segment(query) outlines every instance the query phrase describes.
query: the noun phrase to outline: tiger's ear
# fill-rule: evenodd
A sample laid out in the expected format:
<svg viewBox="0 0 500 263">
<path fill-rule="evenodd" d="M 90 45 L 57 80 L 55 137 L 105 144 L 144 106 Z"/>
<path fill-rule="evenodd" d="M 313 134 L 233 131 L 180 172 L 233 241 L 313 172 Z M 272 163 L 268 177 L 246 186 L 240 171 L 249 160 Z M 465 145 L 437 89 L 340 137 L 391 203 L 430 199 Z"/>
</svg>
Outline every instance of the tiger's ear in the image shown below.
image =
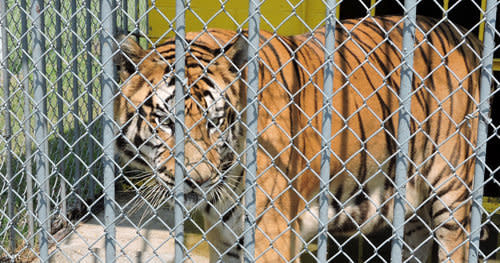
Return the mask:
<svg viewBox="0 0 500 263">
<path fill-rule="evenodd" d="M 118 44 L 116 55 L 114 57 L 114 62 L 117 67 L 117 71 L 120 77 L 121 81 L 125 80 L 133 73 L 138 71 L 138 65 L 143 58 L 148 52 L 143 49 L 133 40 L 125 35 L 119 35 L 115 38 Z"/>
<path fill-rule="evenodd" d="M 241 35 L 237 37 L 237 38 L 229 47 L 225 52 L 225 55 L 230 62 L 229 68 L 231 72 L 236 73 L 240 71 L 247 62 L 248 60 L 248 44 L 247 39 L 243 36 Z"/>
</svg>

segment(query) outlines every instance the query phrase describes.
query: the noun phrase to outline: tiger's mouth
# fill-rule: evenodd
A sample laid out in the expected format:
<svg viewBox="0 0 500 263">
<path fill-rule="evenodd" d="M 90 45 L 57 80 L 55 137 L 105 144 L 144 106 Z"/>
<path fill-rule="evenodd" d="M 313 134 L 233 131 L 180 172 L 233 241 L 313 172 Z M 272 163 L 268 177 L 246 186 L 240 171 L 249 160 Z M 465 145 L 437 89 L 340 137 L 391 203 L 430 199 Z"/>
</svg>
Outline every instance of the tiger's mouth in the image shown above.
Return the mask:
<svg viewBox="0 0 500 263">
<path fill-rule="evenodd" d="M 209 191 L 205 192 L 207 193 L 203 193 L 197 190 L 192 189 L 188 191 L 185 187 L 183 206 L 190 212 L 193 210 L 197 210 L 204 207 L 209 203 L 215 204 L 216 203 L 211 201 L 216 201 L 209 198 L 214 194 Z"/>
<path fill-rule="evenodd" d="M 234 192 L 239 184 L 243 175 L 243 169 L 240 173 L 238 169 L 233 171 L 236 167 L 233 160 L 228 161 L 221 163 L 219 170 L 210 174 L 200 172 L 195 169 L 190 170 L 191 174 L 184 173 L 183 187 L 184 205 L 187 208 L 199 207 L 204 204 L 208 203 L 215 204 L 222 199 L 229 197 L 234 198 Z M 169 206 L 173 206 L 172 198 L 176 193 L 175 174 L 173 169 L 168 169 L 166 165 L 158 168 L 154 175 L 155 179 L 141 190 L 148 199 L 152 199 L 158 202 L 154 203 L 161 203 L 161 201 L 155 199 L 166 199 Z"/>
<path fill-rule="evenodd" d="M 208 180 L 201 182 L 194 182 L 191 180 L 189 175 L 184 175 L 183 189 L 184 197 L 184 202 L 189 203 L 195 205 L 204 201 L 208 198 L 206 196 L 211 194 L 213 192 L 214 184 L 213 180 Z M 175 195 L 175 178 L 173 174 L 166 173 L 162 174 L 159 174 L 158 180 L 160 180 L 162 184 L 168 188 L 168 195 Z"/>
</svg>

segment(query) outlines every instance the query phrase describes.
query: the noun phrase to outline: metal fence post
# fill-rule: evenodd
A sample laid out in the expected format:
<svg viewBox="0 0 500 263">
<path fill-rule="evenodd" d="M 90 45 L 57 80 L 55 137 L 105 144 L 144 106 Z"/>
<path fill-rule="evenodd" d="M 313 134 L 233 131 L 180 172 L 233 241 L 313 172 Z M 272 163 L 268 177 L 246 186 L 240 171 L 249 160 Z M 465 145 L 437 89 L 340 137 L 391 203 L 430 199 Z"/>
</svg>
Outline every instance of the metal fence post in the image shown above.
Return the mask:
<svg viewBox="0 0 500 263">
<path fill-rule="evenodd" d="M 399 149 L 396 159 L 395 178 L 394 213 L 393 220 L 393 237 L 391 247 L 391 262 L 396 263 L 402 262 L 402 252 L 404 244 L 405 203 L 406 197 L 406 186 L 408 167 L 408 159 L 407 159 L 410 135 L 411 105 L 411 98 L 413 74 L 412 68 L 413 66 L 414 43 L 417 1 L 413 0 L 405 0 L 404 7 L 405 18 L 404 19 L 402 48 L 401 77 L 399 95 L 400 105 L 398 130 L 397 138 Z"/>
<path fill-rule="evenodd" d="M 16 225 L 14 217 L 15 202 L 14 199 L 14 191 L 12 182 L 13 178 L 12 163 L 12 139 L 11 118 L 10 114 L 11 110 L 10 87 L 10 76 L 8 68 L 8 43 L 6 26 L 7 28 L 7 19 L 5 11 L 7 7 L 7 3 L 5 1 L 1 1 L 0 6 L 0 15 L 1 19 L 0 23 L 1 35 L 1 53 L 0 66 L 2 70 L 2 83 L 4 95 L 4 105 L 5 130 L 3 136 L 5 141 L 6 159 L 6 176 L 8 188 L 7 201 L 7 210 L 9 229 L 9 251 L 14 254 L 16 246 L 15 237 L 15 227 Z"/>
<path fill-rule="evenodd" d="M 245 198 L 245 212 L 246 210 L 244 229 L 244 244 L 245 248 L 244 261 L 248 263 L 255 261 L 255 239 L 256 217 L 256 199 L 257 151 L 258 105 L 257 96 L 259 88 L 259 62 L 258 55 L 259 51 L 260 29 L 260 0 L 249 0 L 248 42 L 249 40 L 248 50 L 247 102 L 246 119 L 247 129 L 246 136 L 246 166 L 245 185 L 246 189 Z"/>
<path fill-rule="evenodd" d="M 76 0 L 71 0 L 71 22 L 70 20 L 71 28 L 71 52 L 73 61 L 71 69 L 72 77 L 73 109 L 73 115 L 79 116 L 79 89 L 78 76 L 77 78 L 79 72 L 78 68 L 79 62 L 76 57 L 78 53 L 77 44 L 77 15 Z M 74 183 L 80 180 L 82 175 L 80 169 L 80 163 L 79 158 L 73 158 L 73 164 L 72 170 L 73 170 L 71 183 L 75 189 L 75 194 L 79 195 L 83 195 L 83 188 L 82 183 Z M 75 117 L 74 120 L 74 129 L 73 134 L 72 147 L 70 147 L 70 151 L 74 154 L 79 155 L 81 154 L 79 137 L 81 136 L 79 118 Z M 77 202 L 80 202 L 78 197 L 73 199 Z"/>
<path fill-rule="evenodd" d="M 490 107 L 489 103 L 492 78 L 493 57 L 495 49 L 495 30 L 497 10 L 497 1 L 493 0 L 488 0 L 487 3 L 485 19 L 485 29 L 481 62 L 480 93 L 480 99 L 478 107 L 479 114 L 479 118 L 477 140 L 477 147 L 475 150 L 476 157 L 472 196 L 471 221 L 471 227 L 469 241 L 469 256 L 468 263 L 477 263 L 480 251 L 479 244 L 481 228 L 482 204 L 483 190 L 485 167 L 486 149 L 488 138 L 488 134 L 489 111 Z"/>
<path fill-rule="evenodd" d="M 321 141 L 322 147 L 320 171 L 319 220 L 318 224 L 319 230 L 317 256 L 319 262 L 327 262 L 328 219 L 328 196 L 330 176 L 331 137 L 332 135 L 332 106 L 334 67 L 333 69 L 334 60 L 335 38 L 336 14 L 336 0 L 328 0 L 326 3 L 326 13 L 325 38 L 325 55 L 324 77 L 323 90 L 323 110 L 321 134 Z"/>
<path fill-rule="evenodd" d="M 114 1 L 112 0 L 103 0 L 101 4 L 101 54 L 102 58 L 101 60 L 103 71 L 101 80 L 102 84 L 103 123 L 103 152 L 104 194 L 105 250 L 105 256 L 106 262 L 116 262 L 116 248 L 115 244 L 116 234 L 116 227 L 115 223 L 116 217 L 114 209 L 115 196 L 114 151 L 114 138 L 113 101 L 115 84 L 114 80 L 115 72 L 115 67 L 113 62 L 114 48 L 115 21 L 114 16 L 116 15 Z"/>
<path fill-rule="evenodd" d="M 92 46 L 91 36 L 92 32 L 91 21 L 92 17 L 91 8 L 91 0 L 85 0 L 85 7 L 86 11 L 85 22 L 85 36 L 86 46 L 85 44 L 86 54 L 85 64 L 86 70 L 86 77 L 87 85 L 86 83 L 87 101 L 87 111 L 88 123 L 89 123 L 87 132 L 90 134 L 88 137 L 88 155 L 87 160 L 92 163 L 94 158 L 94 141 L 91 135 L 94 132 L 93 126 L 91 123 L 94 119 L 93 97 L 92 95 L 93 89 L 92 60 L 91 52 L 92 52 L 91 46 Z M 88 169 L 89 178 L 88 193 L 88 199 L 93 200 L 95 196 L 95 182 L 93 178 L 94 170 L 94 165 L 91 165 Z"/>
<path fill-rule="evenodd" d="M 175 40 L 175 100 L 175 125 L 174 129 L 175 137 L 175 183 L 174 196 L 175 200 L 174 209 L 175 237 L 175 262 L 180 263 L 184 262 L 184 135 L 184 122 L 185 118 L 184 113 L 184 87 L 187 83 L 185 80 L 185 52 L 186 48 L 185 37 L 185 4 L 184 0 L 176 0 Z"/>
<path fill-rule="evenodd" d="M 35 70 L 33 74 L 34 97 L 35 105 L 34 111 L 35 123 L 35 143 L 36 151 L 35 156 L 37 185 L 39 185 L 38 194 L 37 214 L 41 226 L 39 240 L 39 250 L 41 262 L 48 262 L 48 249 L 50 225 L 49 218 L 49 204 L 48 179 L 48 167 L 49 163 L 47 159 L 48 155 L 47 132 L 46 106 L 45 55 L 44 23 L 43 18 L 43 1 L 39 0 L 33 0 L 31 14 L 33 21 L 33 51 L 32 56 L 35 61 Z"/>
<path fill-rule="evenodd" d="M 30 237 L 28 242 L 33 247 L 35 242 L 32 236 L 34 233 L 34 219 L 33 215 L 34 211 L 33 186 L 33 178 L 32 160 L 31 162 L 32 154 L 31 119 L 30 115 L 31 109 L 30 105 L 31 99 L 29 80 L 28 56 L 27 55 L 29 51 L 28 49 L 27 18 L 27 5 L 26 0 L 21 0 L 21 30 L 24 34 L 21 40 L 22 53 L 21 60 L 21 69 L 23 76 L 22 84 L 24 91 L 24 106 L 23 104 L 24 116 L 25 152 L 26 160 L 24 166 L 26 177 L 26 192 L 28 215 L 28 234 Z"/>
<path fill-rule="evenodd" d="M 135 24 L 134 32 L 138 31 L 140 31 L 140 24 L 138 20 L 139 20 L 139 16 L 140 8 L 139 0 L 135 0 L 134 20 L 134 26 Z M 139 43 L 139 36 L 137 33 L 136 37 L 136 39 Z M 149 1 L 145 1 L 143 2 L 149 3 Z M 146 25 L 146 29 L 147 28 L 150 26 Z M 145 10 L 147 10 L 146 8 Z M 136 32 L 138 33 L 140 32 Z"/>
<path fill-rule="evenodd" d="M 58 55 L 56 58 L 56 75 L 60 77 L 56 80 L 56 86 L 57 92 L 60 96 L 57 96 L 57 114 L 58 118 L 62 118 L 58 121 L 57 128 L 60 135 L 64 137 L 64 119 L 61 117 L 64 116 L 64 112 L 62 98 L 64 93 L 63 88 L 63 80 L 61 76 L 62 74 L 62 60 L 60 56 L 62 56 L 62 45 L 61 22 L 61 0 L 55 0 L 54 5 L 57 14 L 55 16 L 55 33 L 56 37 L 55 44 L 55 50 Z M 66 181 L 61 178 L 65 177 L 62 175 L 66 161 L 60 160 L 57 170 L 61 176 L 60 190 L 62 203 L 61 206 L 61 213 L 65 215 L 67 214 L 67 190 Z M 58 138 L 57 147 L 58 157 L 62 159 L 64 155 L 64 146 L 62 140 Z"/>
</svg>

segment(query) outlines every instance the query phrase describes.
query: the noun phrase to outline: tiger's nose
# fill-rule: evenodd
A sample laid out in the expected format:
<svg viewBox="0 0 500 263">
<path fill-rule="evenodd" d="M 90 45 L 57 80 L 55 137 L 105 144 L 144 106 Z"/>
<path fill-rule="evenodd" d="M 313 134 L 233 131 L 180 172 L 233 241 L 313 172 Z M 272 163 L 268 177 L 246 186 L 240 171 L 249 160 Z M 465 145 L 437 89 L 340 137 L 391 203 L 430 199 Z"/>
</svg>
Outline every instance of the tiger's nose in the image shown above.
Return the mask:
<svg viewBox="0 0 500 263">
<path fill-rule="evenodd" d="M 210 165 L 206 163 L 202 162 L 195 165 L 186 165 L 186 168 L 189 175 L 187 177 L 185 181 L 188 186 L 194 189 L 197 189 L 196 184 L 199 188 L 201 186 L 211 179 L 212 169 Z"/>
<path fill-rule="evenodd" d="M 185 184 L 190 188 L 193 190 L 200 189 L 204 184 L 210 180 L 210 176 L 203 176 L 199 174 L 194 175 L 196 174 L 191 173 L 186 179 L 185 177 Z"/>
</svg>

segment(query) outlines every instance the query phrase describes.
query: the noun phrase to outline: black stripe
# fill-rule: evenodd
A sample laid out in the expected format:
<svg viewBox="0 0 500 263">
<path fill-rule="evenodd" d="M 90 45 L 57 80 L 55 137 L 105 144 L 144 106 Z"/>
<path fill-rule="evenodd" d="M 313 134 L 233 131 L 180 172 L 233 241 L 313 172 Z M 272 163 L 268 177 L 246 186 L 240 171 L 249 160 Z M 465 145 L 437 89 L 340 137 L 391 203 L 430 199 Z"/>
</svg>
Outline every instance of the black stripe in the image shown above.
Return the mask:
<svg viewBox="0 0 500 263">
<path fill-rule="evenodd" d="M 422 225 L 418 225 L 418 226 L 411 230 L 405 232 L 405 235 L 408 236 L 418 231 L 423 229 L 424 227 Z"/>
<path fill-rule="evenodd" d="M 146 101 L 145 100 L 142 106 L 144 106 L 148 107 L 153 108 L 153 102 L 152 95 L 152 91 L 150 91 L 146 97 L 147 98 Z"/>
<path fill-rule="evenodd" d="M 340 184 L 340 185 L 334 196 L 336 197 L 331 199 L 331 206 L 332 206 L 336 213 L 338 213 L 342 204 L 341 205 L 342 200 L 341 200 L 343 192 L 344 185 L 342 184 Z"/>
<path fill-rule="evenodd" d="M 232 207 L 224 213 L 222 220 L 225 222 L 228 222 L 226 221 L 230 220 L 234 213 L 236 209 L 236 206 L 234 206 Z"/>
<path fill-rule="evenodd" d="M 143 108 L 139 106 L 138 111 L 139 114 L 137 118 L 138 119 L 137 124 L 138 125 L 136 125 L 138 129 L 137 130 L 139 131 L 141 127 L 143 122 L 144 122 L 144 119 L 142 119 L 147 117 L 147 115 Z"/>
<path fill-rule="evenodd" d="M 171 65 L 167 65 L 164 70 L 163 75 L 168 75 L 171 71 L 172 73 L 172 67 Z"/>
<path fill-rule="evenodd" d="M 362 120 L 360 112 L 356 115 L 358 115 L 358 123 L 360 131 L 359 135 L 362 142 L 363 149 L 360 154 L 361 162 L 361 163 L 366 165 L 361 165 L 358 172 L 358 177 L 360 182 L 363 183 L 365 182 L 367 176 L 368 156 L 366 144 L 367 144 L 366 139 L 366 133 L 363 120 Z M 355 102 L 356 109 L 360 109 L 361 107 L 357 104 L 359 103 Z"/>
<path fill-rule="evenodd" d="M 160 167 L 157 171 L 159 173 L 163 173 L 167 170 L 166 166 L 164 166 Z"/>
<path fill-rule="evenodd" d="M 205 207 L 205 213 L 208 214 L 210 213 L 211 208 L 210 204 L 207 204 Z"/>
<path fill-rule="evenodd" d="M 225 253 L 225 255 L 235 258 L 239 258 L 240 256 L 238 252 L 235 252 L 229 251 Z"/>
<path fill-rule="evenodd" d="M 441 208 L 441 209 L 437 211 L 432 214 L 432 218 L 434 218 L 434 219 L 444 214 L 445 213 L 450 213 L 450 212 L 448 208 L 449 207 L 445 207 Z"/>
<path fill-rule="evenodd" d="M 444 186 L 439 187 L 437 192 L 436 193 L 437 196 L 440 197 L 441 197 L 449 193 L 450 190 L 456 185 L 455 181 L 449 181 L 451 182 L 447 182 Z M 441 175 L 440 177 L 442 177 Z"/>
<path fill-rule="evenodd" d="M 201 77 L 198 81 L 204 82 L 207 86 L 212 87 L 214 87 L 214 85 L 212 81 L 205 76 Z M 214 99 L 211 93 L 209 94 L 212 99 Z M 205 92 L 208 92 L 210 91 L 205 90 Z M 202 95 L 206 96 L 206 94 L 205 93 Z"/>
<path fill-rule="evenodd" d="M 217 54 L 221 53 L 221 49 L 218 48 L 214 49 L 210 48 L 203 43 L 197 42 L 191 42 L 194 41 L 190 39 L 186 40 L 189 41 L 188 46 L 190 48 L 198 48 L 202 50 L 207 51 L 212 54 Z M 169 51 L 173 51 L 175 47 L 175 39 L 171 39 L 171 40 L 166 41 L 156 47 L 158 49 L 163 46 L 172 45 L 172 46 L 169 50 L 165 50 L 168 52 Z M 227 48 L 231 45 L 227 45 L 226 48 Z M 164 52 L 166 51 L 161 51 Z"/>
<path fill-rule="evenodd" d="M 355 196 L 354 200 L 354 204 L 358 207 L 360 207 L 360 206 L 366 199 L 363 193 L 365 190 L 365 188 L 364 188 Z M 360 189 L 357 188 L 353 188 L 357 190 L 356 191 Z"/>
<path fill-rule="evenodd" d="M 116 140 L 116 144 L 119 149 L 124 148 L 126 148 L 129 143 L 125 140 L 123 136 L 119 136 Z"/>
<path fill-rule="evenodd" d="M 197 61 L 202 61 L 206 63 L 213 63 L 214 58 L 215 60 L 215 55 L 208 53 L 201 52 L 197 52 L 193 50 L 188 51 L 191 52 L 186 57 L 186 65 L 189 67 L 195 65 L 199 65 L 203 66 Z M 161 53 L 163 59 L 167 61 L 171 61 L 175 60 L 175 54 L 176 53 L 167 55 L 165 54 L 170 52 L 168 51 L 166 52 L 160 52 L 160 55 Z M 202 57 L 204 56 L 209 56 L 207 57 Z M 194 60 L 194 62 L 191 61 Z"/>
<path fill-rule="evenodd" d="M 199 63 L 190 63 L 186 64 L 186 66 L 188 69 L 199 68 L 203 71 L 205 71 L 209 74 L 214 74 L 212 70 L 211 71 L 210 67 L 204 65 Z"/>
<path fill-rule="evenodd" d="M 237 250 L 241 250 L 244 246 L 244 237 L 240 237 L 238 240 L 238 243 Z"/>
<path fill-rule="evenodd" d="M 453 221 L 454 222 L 449 222 L 442 225 L 440 226 L 446 229 L 451 231 L 455 231 L 459 229 L 459 228 L 458 224 Z"/>
<path fill-rule="evenodd" d="M 134 145 L 138 147 L 142 145 L 144 141 L 137 133 L 134 137 L 133 141 Z"/>
</svg>

